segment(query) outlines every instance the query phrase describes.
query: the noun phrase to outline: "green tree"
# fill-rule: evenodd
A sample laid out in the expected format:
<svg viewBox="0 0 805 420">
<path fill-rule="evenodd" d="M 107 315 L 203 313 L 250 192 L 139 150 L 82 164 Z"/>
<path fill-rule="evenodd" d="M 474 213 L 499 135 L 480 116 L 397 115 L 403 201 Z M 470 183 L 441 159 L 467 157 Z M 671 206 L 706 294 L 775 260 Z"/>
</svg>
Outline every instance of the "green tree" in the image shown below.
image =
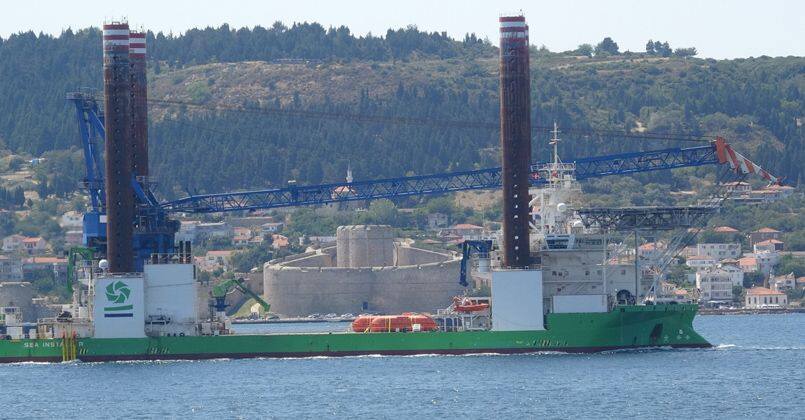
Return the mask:
<svg viewBox="0 0 805 420">
<path fill-rule="evenodd" d="M 743 286 L 745 288 L 750 288 L 756 286 L 762 285 L 765 278 L 764 273 L 757 271 L 753 272 L 744 273 Z"/>
<path fill-rule="evenodd" d="M 268 236 L 263 242 L 256 246 L 252 246 L 245 250 L 237 252 L 232 255 L 231 260 L 234 271 L 243 273 L 248 272 L 255 268 L 260 272 L 262 272 L 263 264 L 273 258 L 273 251 L 271 247 L 271 243 L 270 236 Z"/>
<path fill-rule="evenodd" d="M 697 55 L 697 51 L 695 47 L 690 47 L 688 48 L 678 48 L 674 51 L 674 55 L 681 57 L 692 57 Z"/>
<path fill-rule="evenodd" d="M 374 224 L 384 224 L 394 226 L 396 226 L 399 220 L 399 214 L 396 205 L 391 201 L 387 199 L 382 199 L 371 202 L 368 210 L 366 213 L 366 222 Z"/>
<path fill-rule="evenodd" d="M 574 52 L 574 54 L 581 56 L 589 57 L 593 57 L 594 47 L 590 44 L 586 43 L 584 44 L 580 44 Z"/>
<path fill-rule="evenodd" d="M 603 56 L 615 55 L 619 55 L 619 47 L 616 42 L 609 37 L 605 37 L 601 42 L 596 45 L 594 51 L 596 57 Z"/>
<path fill-rule="evenodd" d="M 775 265 L 775 273 L 781 275 L 788 274 L 793 272 L 795 277 L 800 277 L 805 276 L 805 258 L 797 257 L 791 254 L 785 254 L 779 261 L 777 265 Z"/>
<path fill-rule="evenodd" d="M 733 286 L 732 288 L 733 302 L 736 303 L 741 303 L 745 301 L 745 290 L 743 287 L 739 286 Z"/>
<path fill-rule="evenodd" d="M 645 49 L 647 54 L 650 55 L 655 55 L 656 53 L 654 42 L 650 39 L 647 43 Z"/>
</svg>

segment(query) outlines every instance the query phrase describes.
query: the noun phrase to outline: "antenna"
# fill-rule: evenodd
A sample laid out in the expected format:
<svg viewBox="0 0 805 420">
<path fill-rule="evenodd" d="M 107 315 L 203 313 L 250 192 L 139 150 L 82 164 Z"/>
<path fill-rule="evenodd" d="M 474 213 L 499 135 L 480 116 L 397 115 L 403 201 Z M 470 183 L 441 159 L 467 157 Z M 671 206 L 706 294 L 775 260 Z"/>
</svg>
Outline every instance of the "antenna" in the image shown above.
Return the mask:
<svg viewBox="0 0 805 420">
<path fill-rule="evenodd" d="M 551 145 L 553 145 L 553 164 L 558 165 L 560 161 L 558 154 L 558 143 L 561 141 L 558 137 L 559 132 L 557 123 L 554 120 L 553 126 L 553 130 L 551 131 L 552 137 L 549 143 Z"/>
</svg>

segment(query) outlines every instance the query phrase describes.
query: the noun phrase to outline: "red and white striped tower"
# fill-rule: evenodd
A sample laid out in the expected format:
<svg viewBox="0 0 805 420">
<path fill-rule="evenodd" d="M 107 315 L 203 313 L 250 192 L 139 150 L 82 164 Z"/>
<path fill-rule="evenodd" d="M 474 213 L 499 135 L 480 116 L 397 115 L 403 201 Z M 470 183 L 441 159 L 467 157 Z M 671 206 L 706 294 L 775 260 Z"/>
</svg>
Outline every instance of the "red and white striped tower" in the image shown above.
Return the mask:
<svg viewBox="0 0 805 420">
<path fill-rule="evenodd" d="M 131 157 L 132 169 L 136 177 L 148 177 L 148 124 L 147 101 L 146 54 L 146 32 L 131 32 L 129 39 L 130 43 L 129 48 L 130 72 L 132 144 L 132 153 Z"/>
<path fill-rule="evenodd" d="M 529 51 L 528 28 L 524 16 L 506 16 L 499 18 L 500 31 L 500 139 L 502 154 L 503 216 L 503 239 L 501 245 L 503 253 L 502 266 L 509 268 L 527 268 L 530 264 L 529 225 L 529 174 L 531 155 L 531 120 Z"/>
<path fill-rule="evenodd" d="M 109 271 L 113 273 L 133 272 L 133 244 L 134 192 L 131 183 L 132 175 L 130 159 L 131 149 L 131 134 L 129 46 L 129 25 L 124 22 L 113 22 L 103 25 L 103 52 L 105 136 L 105 173 L 107 232 L 107 258 L 109 262 Z"/>
</svg>

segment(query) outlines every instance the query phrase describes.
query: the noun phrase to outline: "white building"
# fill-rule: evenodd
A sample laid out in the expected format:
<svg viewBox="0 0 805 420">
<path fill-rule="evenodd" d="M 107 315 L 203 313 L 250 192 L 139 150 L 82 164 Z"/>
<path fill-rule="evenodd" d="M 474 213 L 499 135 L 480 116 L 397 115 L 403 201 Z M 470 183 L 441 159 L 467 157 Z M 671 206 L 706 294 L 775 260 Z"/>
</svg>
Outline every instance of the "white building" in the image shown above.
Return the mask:
<svg viewBox="0 0 805 420">
<path fill-rule="evenodd" d="M 706 256 L 692 256 L 687 258 L 686 265 L 698 271 L 704 270 L 706 269 L 715 267 L 717 265 L 718 261 L 714 258 Z"/>
<path fill-rule="evenodd" d="M 733 285 L 733 281 L 729 272 L 720 268 L 715 268 L 696 272 L 696 286 L 700 293 L 700 301 L 708 302 L 709 301 L 729 301 L 733 299 L 733 295 L 732 291 Z"/>
<path fill-rule="evenodd" d="M 788 304 L 786 294 L 781 292 L 762 287 L 754 287 L 746 291 L 745 300 L 745 308 L 755 309 L 781 307 L 786 307 Z"/>
<path fill-rule="evenodd" d="M 23 280 L 22 260 L 19 258 L 14 256 L 0 255 L 0 282 L 18 282 Z"/>
<path fill-rule="evenodd" d="M 773 269 L 774 266 L 779 262 L 780 258 L 780 254 L 775 251 L 764 251 L 753 254 L 758 263 L 760 271 L 765 275 L 769 275 Z"/>
<path fill-rule="evenodd" d="M 733 286 L 739 286 L 743 287 L 744 272 L 738 267 L 733 265 L 728 265 L 722 264 L 717 267 L 724 272 L 728 273 Z"/>
<path fill-rule="evenodd" d="M 281 222 L 268 222 L 270 223 L 265 223 L 261 225 L 261 228 L 262 232 L 270 233 L 274 233 L 278 232 L 283 229 L 284 224 Z"/>
<path fill-rule="evenodd" d="M 741 247 L 740 243 L 706 243 L 702 244 L 697 244 L 696 247 L 697 256 L 705 256 L 720 260 L 728 258 L 733 259 L 739 258 L 741 254 Z"/>
<path fill-rule="evenodd" d="M 427 224 L 429 229 L 436 229 L 444 227 L 449 223 L 449 219 L 448 215 L 438 212 L 430 213 L 426 215 L 427 220 Z"/>
<path fill-rule="evenodd" d="M 197 238 L 212 238 L 216 237 L 227 238 L 232 238 L 234 234 L 233 228 L 225 222 L 212 222 L 208 223 L 198 223 L 195 228 Z"/>
<path fill-rule="evenodd" d="M 17 234 L 13 234 L 3 238 L 3 242 L 2 247 L 3 252 L 11 252 L 19 250 L 23 247 L 23 242 L 26 238 L 25 236 Z"/>
<path fill-rule="evenodd" d="M 774 276 L 769 280 L 771 290 L 779 291 L 783 292 L 787 290 L 792 290 L 797 288 L 797 280 L 793 272 L 786 275 Z"/>
<path fill-rule="evenodd" d="M 771 252 L 782 251 L 784 248 L 784 242 L 780 240 L 776 239 L 770 239 L 766 240 L 753 244 L 753 250 L 755 253 L 762 252 Z"/>
<path fill-rule="evenodd" d="M 61 216 L 58 223 L 63 229 L 68 230 L 81 230 L 83 226 L 83 214 L 79 212 L 75 211 L 68 211 Z"/>
<path fill-rule="evenodd" d="M 667 249 L 666 245 L 661 242 L 650 242 L 640 245 L 638 248 L 638 254 L 640 258 L 645 260 L 652 261 L 657 261 L 662 258 Z"/>
</svg>

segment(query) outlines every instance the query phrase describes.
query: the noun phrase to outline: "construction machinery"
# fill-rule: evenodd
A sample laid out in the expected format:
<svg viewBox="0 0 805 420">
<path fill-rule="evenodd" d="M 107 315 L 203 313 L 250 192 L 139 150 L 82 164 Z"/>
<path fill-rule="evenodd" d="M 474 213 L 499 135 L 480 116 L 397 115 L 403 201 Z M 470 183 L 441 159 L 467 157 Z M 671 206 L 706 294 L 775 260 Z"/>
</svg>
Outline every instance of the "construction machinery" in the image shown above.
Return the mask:
<svg viewBox="0 0 805 420">
<path fill-rule="evenodd" d="M 243 278 L 234 278 L 225 280 L 213 287 L 212 292 L 212 296 L 214 300 L 214 307 L 216 312 L 220 313 L 224 312 L 229 305 L 226 302 L 226 297 L 232 290 L 238 290 L 246 296 L 255 300 L 263 309 L 267 314 L 270 310 L 270 305 L 257 294 L 250 289 Z"/>
</svg>

